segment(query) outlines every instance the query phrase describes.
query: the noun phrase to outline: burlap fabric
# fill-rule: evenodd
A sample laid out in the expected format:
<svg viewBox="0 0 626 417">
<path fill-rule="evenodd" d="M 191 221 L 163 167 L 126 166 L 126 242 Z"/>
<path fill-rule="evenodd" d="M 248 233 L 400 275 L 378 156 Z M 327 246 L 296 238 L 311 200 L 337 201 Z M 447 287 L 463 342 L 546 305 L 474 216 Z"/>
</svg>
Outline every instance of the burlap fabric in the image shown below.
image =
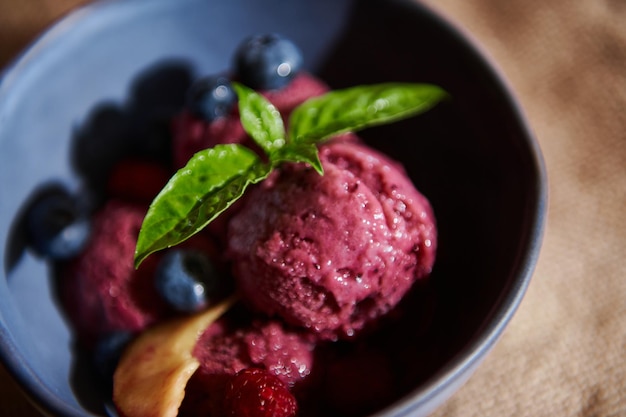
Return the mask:
<svg viewBox="0 0 626 417">
<path fill-rule="evenodd" d="M 433 415 L 440 417 L 505 417 L 509 416 L 558 417 L 611 417 L 626 416 L 626 187 L 626 0 L 424 0 L 447 16 L 482 44 L 486 53 L 492 57 L 516 92 L 544 153 L 550 184 L 549 210 L 545 238 L 537 269 L 524 301 L 498 344 L 468 383 Z M 0 0 L 0 62 L 1 66 L 52 21 L 84 0 Z M 0 372 L 0 415 L 20 417 L 39 415 L 22 397 L 5 374 Z"/>
</svg>

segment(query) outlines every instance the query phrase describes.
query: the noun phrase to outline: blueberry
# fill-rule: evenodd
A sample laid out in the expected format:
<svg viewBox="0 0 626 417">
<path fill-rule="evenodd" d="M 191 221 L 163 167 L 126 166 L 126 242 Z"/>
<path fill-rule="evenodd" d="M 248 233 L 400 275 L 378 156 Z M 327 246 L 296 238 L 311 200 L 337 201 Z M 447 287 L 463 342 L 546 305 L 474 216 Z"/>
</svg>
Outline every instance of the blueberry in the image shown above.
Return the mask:
<svg viewBox="0 0 626 417">
<path fill-rule="evenodd" d="M 133 120 L 125 110 L 115 103 L 101 103 L 90 112 L 88 117 L 75 132 L 71 149 L 72 167 L 84 178 L 90 187 L 96 190 L 101 190 L 105 185 L 110 171 L 115 164 L 130 153 L 134 137 L 130 131 L 130 127 Z"/>
<path fill-rule="evenodd" d="M 237 101 L 237 97 L 228 79 L 222 76 L 209 76 L 201 79 L 195 82 L 189 89 L 187 100 L 187 106 L 192 113 L 210 122 L 218 118 L 228 115 Z"/>
<path fill-rule="evenodd" d="M 116 368 L 122 355 L 123 351 L 133 338 L 134 334 L 128 331 L 114 331 L 101 337 L 97 342 L 94 348 L 93 355 L 93 360 L 97 371 L 104 380 L 111 382 Z"/>
<path fill-rule="evenodd" d="M 235 54 L 235 71 L 241 82 L 256 90 L 266 90 L 279 89 L 286 86 L 301 69 L 303 62 L 302 54 L 298 47 L 291 41 L 277 34 L 266 34 L 251 37 L 245 40 L 238 48 Z"/>
<path fill-rule="evenodd" d="M 26 222 L 29 241 L 31 246 L 39 255 L 55 260 L 67 259 L 75 256 L 80 253 L 88 241 L 91 233 L 91 222 L 78 200 L 70 194 L 63 192 L 53 192 L 41 196 L 32 203 L 26 214 Z"/>
<path fill-rule="evenodd" d="M 159 294 L 176 310 L 187 313 L 197 312 L 208 306 L 212 296 L 219 287 L 219 276 L 213 264 L 204 253 L 198 251 L 185 249 L 172 249 L 166 253 L 160 261 L 155 275 L 155 285 Z"/>
</svg>

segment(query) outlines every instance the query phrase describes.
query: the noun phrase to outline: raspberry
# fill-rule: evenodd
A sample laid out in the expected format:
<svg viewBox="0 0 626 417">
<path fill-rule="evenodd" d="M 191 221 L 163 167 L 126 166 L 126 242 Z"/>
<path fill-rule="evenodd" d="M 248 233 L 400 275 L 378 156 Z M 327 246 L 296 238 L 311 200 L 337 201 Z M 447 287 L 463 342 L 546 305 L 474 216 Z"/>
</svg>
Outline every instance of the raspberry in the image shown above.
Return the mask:
<svg viewBox="0 0 626 417">
<path fill-rule="evenodd" d="M 169 172 L 166 168 L 155 162 L 129 159 L 121 161 L 113 167 L 107 185 L 107 190 L 110 196 L 133 201 L 148 203 L 152 201 L 168 181 L 170 176 Z"/>
<path fill-rule="evenodd" d="M 287 386 L 276 376 L 263 369 L 257 368 L 246 368 L 235 375 L 228 386 L 224 398 L 224 415 L 232 417 L 295 417 L 297 410 L 297 403 Z"/>
</svg>

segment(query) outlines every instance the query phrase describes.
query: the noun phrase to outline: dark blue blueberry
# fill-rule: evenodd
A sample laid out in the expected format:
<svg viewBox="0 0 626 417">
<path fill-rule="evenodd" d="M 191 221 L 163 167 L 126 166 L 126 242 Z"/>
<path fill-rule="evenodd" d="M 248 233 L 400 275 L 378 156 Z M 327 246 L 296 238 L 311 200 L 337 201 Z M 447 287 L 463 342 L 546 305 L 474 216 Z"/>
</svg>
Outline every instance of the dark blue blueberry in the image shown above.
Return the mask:
<svg viewBox="0 0 626 417">
<path fill-rule="evenodd" d="M 101 337 L 97 342 L 94 348 L 93 355 L 94 364 L 97 371 L 104 380 L 108 382 L 112 382 L 113 375 L 121 357 L 123 351 L 133 338 L 134 334 L 128 331 L 115 331 Z"/>
<path fill-rule="evenodd" d="M 91 233 L 91 223 L 89 217 L 77 199 L 69 194 L 62 192 L 56 192 L 43 195 L 32 203 L 26 214 L 26 222 L 30 246 L 40 255 L 55 260 L 68 259 L 80 253 L 88 241 Z"/>
<path fill-rule="evenodd" d="M 172 249 L 167 252 L 160 261 L 156 272 L 155 281 L 156 288 L 159 294 L 175 309 L 182 312 L 191 313 L 199 311 L 208 306 L 213 295 L 219 287 L 219 276 L 212 263 L 205 254 L 198 251 L 183 249 Z"/>
<path fill-rule="evenodd" d="M 220 76 L 212 76 L 203 78 L 195 82 L 191 87 L 188 94 L 187 102 L 187 106 L 192 113 L 208 121 L 212 121 L 218 118 L 228 115 L 237 101 L 237 96 L 232 87 L 230 82 L 227 78 Z"/>
<path fill-rule="evenodd" d="M 240 45 L 235 54 L 235 72 L 241 82 L 256 90 L 266 90 L 279 89 L 286 86 L 301 69 L 303 64 L 302 54 L 298 47 L 291 41 L 276 34 L 267 34 L 250 37 Z"/>
<path fill-rule="evenodd" d="M 89 114 L 87 120 L 75 131 L 71 151 L 72 163 L 73 167 L 84 179 L 90 187 L 99 191 L 105 188 L 111 170 L 117 162 L 127 156 L 132 151 L 133 137 L 130 131 L 132 120 L 125 110 L 114 103 L 103 103 L 94 108 Z"/>
</svg>

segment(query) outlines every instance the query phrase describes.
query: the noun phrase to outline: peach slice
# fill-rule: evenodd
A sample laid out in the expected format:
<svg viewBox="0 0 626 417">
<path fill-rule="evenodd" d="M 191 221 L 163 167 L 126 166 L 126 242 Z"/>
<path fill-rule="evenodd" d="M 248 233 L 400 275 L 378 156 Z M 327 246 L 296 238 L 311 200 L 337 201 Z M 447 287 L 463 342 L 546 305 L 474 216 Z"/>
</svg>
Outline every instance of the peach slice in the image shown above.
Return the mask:
<svg viewBox="0 0 626 417">
<path fill-rule="evenodd" d="M 193 349 L 202 332 L 234 304 L 234 298 L 229 298 L 214 307 L 190 317 L 179 318 L 156 325 L 143 333 L 127 347 L 115 371 L 113 383 L 113 400 L 121 414 L 127 417 L 175 417 L 183 400 L 187 382 L 200 364 L 192 354 Z"/>
</svg>

